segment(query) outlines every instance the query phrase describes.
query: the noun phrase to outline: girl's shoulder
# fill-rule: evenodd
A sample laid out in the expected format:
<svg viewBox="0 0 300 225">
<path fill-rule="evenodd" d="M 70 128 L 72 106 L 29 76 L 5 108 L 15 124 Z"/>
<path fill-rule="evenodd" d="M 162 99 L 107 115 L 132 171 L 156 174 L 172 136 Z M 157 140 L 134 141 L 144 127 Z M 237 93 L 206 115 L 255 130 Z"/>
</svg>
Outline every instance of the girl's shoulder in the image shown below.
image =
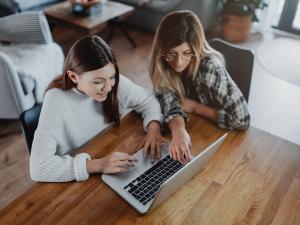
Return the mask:
<svg viewBox="0 0 300 225">
<path fill-rule="evenodd" d="M 199 68 L 201 71 L 212 70 L 217 70 L 223 68 L 224 68 L 224 63 L 220 60 L 222 59 L 218 58 L 215 54 L 210 54 L 201 59 L 199 66 Z"/>
<path fill-rule="evenodd" d="M 63 108 L 65 108 L 66 105 L 69 105 L 75 103 L 75 104 L 81 99 L 87 98 L 86 97 L 86 95 L 85 95 L 74 90 L 75 89 L 64 90 L 56 88 L 52 88 L 46 92 L 45 97 L 43 101 L 43 108 L 45 104 L 46 105 L 51 108 L 55 108 L 57 110 Z"/>
<path fill-rule="evenodd" d="M 122 94 L 127 93 L 129 93 L 133 91 L 142 92 L 146 91 L 146 90 L 123 75 L 120 74 L 119 78 L 118 93 Z"/>
<path fill-rule="evenodd" d="M 130 79 L 125 76 L 121 74 L 119 76 L 119 88 L 127 88 L 134 84 Z"/>
<path fill-rule="evenodd" d="M 66 91 L 56 88 L 53 88 L 49 90 L 45 93 L 45 95 L 44 99 L 43 104 L 47 104 L 48 102 L 50 103 L 54 102 L 58 103 L 63 100 L 66 96 Z"/>
</svg>

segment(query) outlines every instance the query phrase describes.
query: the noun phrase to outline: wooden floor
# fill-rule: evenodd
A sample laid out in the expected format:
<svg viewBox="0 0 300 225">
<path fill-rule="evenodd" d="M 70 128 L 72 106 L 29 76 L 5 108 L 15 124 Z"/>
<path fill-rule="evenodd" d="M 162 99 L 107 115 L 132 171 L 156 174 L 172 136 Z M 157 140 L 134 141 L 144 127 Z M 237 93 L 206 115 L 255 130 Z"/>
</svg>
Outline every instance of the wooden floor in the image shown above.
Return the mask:
<svg viewBox="0 0 300 225">
<path fill-rule="evenodd" d="M 249 104 L 251 109 L 252 119 L 252 125 L 266 131 L 286 139 L 300 145 L 300 107 L 295 107 L 295 102 L 300 99 L 300 87 L 286 82 L 272 76 L 262 69 L 256 62 L 253 77 Z M 29 161 L 29 157 L 24 138 L 20 132 L 18 121 L 8 121 L 0 120 L 0 173 L 1 177 L 0 184 L 0 209 L 5 207 L 10 202 L 30 187 L 33 183 L 29 177 L 29 170 L 28 165 Z M 119 65 L 121 73 L 127 76 L 137 83 L 147 88 L 151 88 L 151 83 L 148 74 L 149 56 L 153 39 L 153 34 L 133 29 L 129 31 L 137 42 L 138 48 L 134 49 L 121 33 L 117 32 L 113 38 L 111 45 L 116 55 Z M 83 35 L 75 31 L 64 31 L 56 29 L 54 32 L 55 41 L 64 47 L 65 52 L 77 38 Z M 259 38 L 249 40 L 248 47 L 255 49 L 261 42 Z M 297 179 L 298 186 L 294 183 L 292 191 L 299 200 L 299 179 Z M 266 87 L 265 84 L 276 85 L 275 87 Z M 284 92 L 278 93 L 280 88 L 284 88 Z M 294 207 L 299 207 L 299 201 Z M 99 35 L 105 37 L 106 33 Z M 274 202 L 278 205 L 282 202 Z M 281 170 L 280 166 L 276 169 Z M 299 178 L 299 170 L 297 177 Z M 284 179 L 282 184 L 284 187 Z M 277 193 L 273 193 L 275 197 Z M 282 108 L 283 103 L 284 111 Z"/>
</svg>

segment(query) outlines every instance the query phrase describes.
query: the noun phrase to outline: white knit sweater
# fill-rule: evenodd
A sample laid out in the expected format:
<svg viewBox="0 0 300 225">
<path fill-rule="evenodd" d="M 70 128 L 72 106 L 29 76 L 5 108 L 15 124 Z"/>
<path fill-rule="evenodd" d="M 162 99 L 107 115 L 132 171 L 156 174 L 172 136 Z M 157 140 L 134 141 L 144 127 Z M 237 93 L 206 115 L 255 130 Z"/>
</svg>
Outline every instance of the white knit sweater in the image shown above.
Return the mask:
<svg viewBox="0 0 300 225">
<path fill-rule="evenodd" d="M 45 96 L 38 126 L 35 132 L 31 153 L 30 162 L 30 176 L 34 181 L 51 182 L 65 182 L 74 180 L 81 181 L 88 179 L 89 175 L 86 168 L 86 161 L 92 158 L 86 153 L 82 153 L 76 154 L 79 148 L 111 124 L 104 120 L 102 104 L 83 94 L 74 88 L 67 91 L 56 89 L 52 89 L 47 92 Z M 118 89 L 119 111 L 123 116 L 132 109 L 142 114 L 144 127 L 145 131 L 149 122 L 153 120 L 161 122 L 161 109 L 159 103 L 152 93 L 135 84 L 120 74 L 120 80 Z"/>
</svg>

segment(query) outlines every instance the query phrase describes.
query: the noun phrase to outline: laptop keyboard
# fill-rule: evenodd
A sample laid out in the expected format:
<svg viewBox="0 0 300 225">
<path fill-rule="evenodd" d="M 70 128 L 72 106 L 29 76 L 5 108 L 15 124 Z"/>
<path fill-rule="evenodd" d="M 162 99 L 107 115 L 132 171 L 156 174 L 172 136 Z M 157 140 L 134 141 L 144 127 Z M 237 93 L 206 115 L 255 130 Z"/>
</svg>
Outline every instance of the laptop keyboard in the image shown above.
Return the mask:
<svg viewBox="0 0 300 225">
<path fill-rule="evenodd" d="M 162 183 L 165 181 L 185 165 L 183 165 L 179 161 L 171 159 L 169 155 L 168 155 L 141 175 L 132 181 L 127 185 L 123 188 L 136 199 L 144 205 L 151 201 L 154 197 Z"/>
</svg>

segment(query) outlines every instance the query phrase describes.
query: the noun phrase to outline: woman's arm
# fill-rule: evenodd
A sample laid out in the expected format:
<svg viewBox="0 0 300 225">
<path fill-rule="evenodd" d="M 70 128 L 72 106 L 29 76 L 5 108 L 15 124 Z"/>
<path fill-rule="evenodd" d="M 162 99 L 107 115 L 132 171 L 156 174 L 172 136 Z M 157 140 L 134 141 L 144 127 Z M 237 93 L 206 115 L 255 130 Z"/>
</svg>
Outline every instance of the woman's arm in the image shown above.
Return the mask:
<svg viewBox="0 0 300 225">
<path fill-rule="evenodd" d="M 202 116 L 216 122 L 218 118 L 218 110 L 208 106 L 202 104 L 192 99 L 190 99 L 186 97 L 183 102 L 182 110 L 189 113 L 194 113 L 198 115 Z"/>
<path fill-rule="evenodd" d="M 191 144 L 190 138 L 185 128 L 185 123 L 187 120 L 187 115 L 183 110 L 182 112 L 181 106 L 175 94 L 171 92 L 161 93 L 157 96 L 160 102 L 164 116 L 164 122 L 167 123 L 170 130 L 172 134 L 172 139 L 168 149 L 171 159 L 182 161 L 180 162 L 185 163 L 190 160 L 189 148 Z"/>
<path fill-rule="evenodd" d="M 118 89 L 118 95 L 120 103 L 124 109 L 132 109 L 137 112 L 142 114 L 143 121 L 143 125 L 146 132 L 148 127 L 148 126 L 151 121 L 156 121 L 161 124 L 162 118 L 161 109 L 158 101 L 153 94 L 153 93 L 144 88 L 143 88 L 129 80 L 129 79 L 121 75 L 120 76 L 120 81 Z"/>
<path fill-rule="evenodd" d="M 88 179 L 89 176 L 86 169 L 86 161 L 90 159 L 90 156 L 86 153 L 80 153 L 73 157 L 67 153 L 58 154 L 57 149 L 59 148 L 56 136 L 63 137 L 67 136 L 66 131 L 63 126 L 64 122 L 64 117 L 63 119 L 64 112 L 60 110 L 65 110 L 66 106 L 64 99 L 64 95 L 63 91 L 56 89 L 52 89 L 46 92 L 41 112 L 37 129 L 35 133 L 31 151 L 30 162 L 30 175 L 33 180 L 45 182 L 65 182 L 75 180 L 80 181 Z"/>
<path fill-rule="evenodd" d="M 215 100 L 219 104 L 220 108 L 218 111 L 218 116 L 217 121 L 219 128 L 230 129 L 236 129 L 243 130 L 248 128 L 250 124 L 250 116 L 247 103 L 241 92 L 229 75 L 224 67 L 217 69 L 216 71 L 217 79 L 215 79 L 213 83 L 208 87 L 212 95 Z"/>
<path fill-rule="evenodd" d="M 30 161 L 30 175 L 33 181 L 48 182 L 65 182 L 74 180 L 81 181 L 88 179 L 89 175 L 86 169 L 86 161 L 90 159 L 90 156 L 86 153 L 80 153 L 73 157 L 67 154 L 61 156 L 56 153 L 57 143 L 54 137 L 46 130 L 42 129 L 38 129 L 35 133 L 34 139 L 31 152 Z"/>
<path fill-rule="evenodd" d="M 126 153 L 116 152 L 99 159 L 93 159 L 86 153 L 80 153 L 73 157 L 67 154 L 62 156 L 60 156 L 55 153 L 56 145 L 56 141 L 47 132 L 37 131 L 35 136 L 35 140 L 33 144 L 30 160 L 30 175 L 32 180 L 40 182 L 66 182 L 75 180 L 80 181 L 88 180 L 90 174 L 99 173 L 113 173 L 126 172 L 131 167 L 132 167 L 137 160 Z"/>
<path fill-rule="evenodd" d="M 140 145 L 143 149 L 145 158 L 148 150 L 150 150 L 151 154 L 151 160 L 154 161 L 156 153 L 158 159 L 161 157 L 161 145 L 165 140 L 161 135 L 160 130 L 160 126 L 162 119 L 161 108 L 158 101 L 153 94 L 153 93 L 135 84 L 125 77 L 120 75 L 120 80 L 118 94 L 121 106 L 126 109 L 132 109 L 141 114 L 143 119 L 144 130 L 147 132 L 145 137 L 142 141 Z"/>
<path fill-rule="evenodd" d="M 127 172 L 130 167 L 134 166 L 134 162 L 137 162 L 137 159 L 133 157 L 126 153 L 118 152 L 114 152 L 109 155 L 99 159 L 94 159 L 87 161 L 87 171 L 89 174 L 100 173 L 114 173 Z"/>
</svg>

